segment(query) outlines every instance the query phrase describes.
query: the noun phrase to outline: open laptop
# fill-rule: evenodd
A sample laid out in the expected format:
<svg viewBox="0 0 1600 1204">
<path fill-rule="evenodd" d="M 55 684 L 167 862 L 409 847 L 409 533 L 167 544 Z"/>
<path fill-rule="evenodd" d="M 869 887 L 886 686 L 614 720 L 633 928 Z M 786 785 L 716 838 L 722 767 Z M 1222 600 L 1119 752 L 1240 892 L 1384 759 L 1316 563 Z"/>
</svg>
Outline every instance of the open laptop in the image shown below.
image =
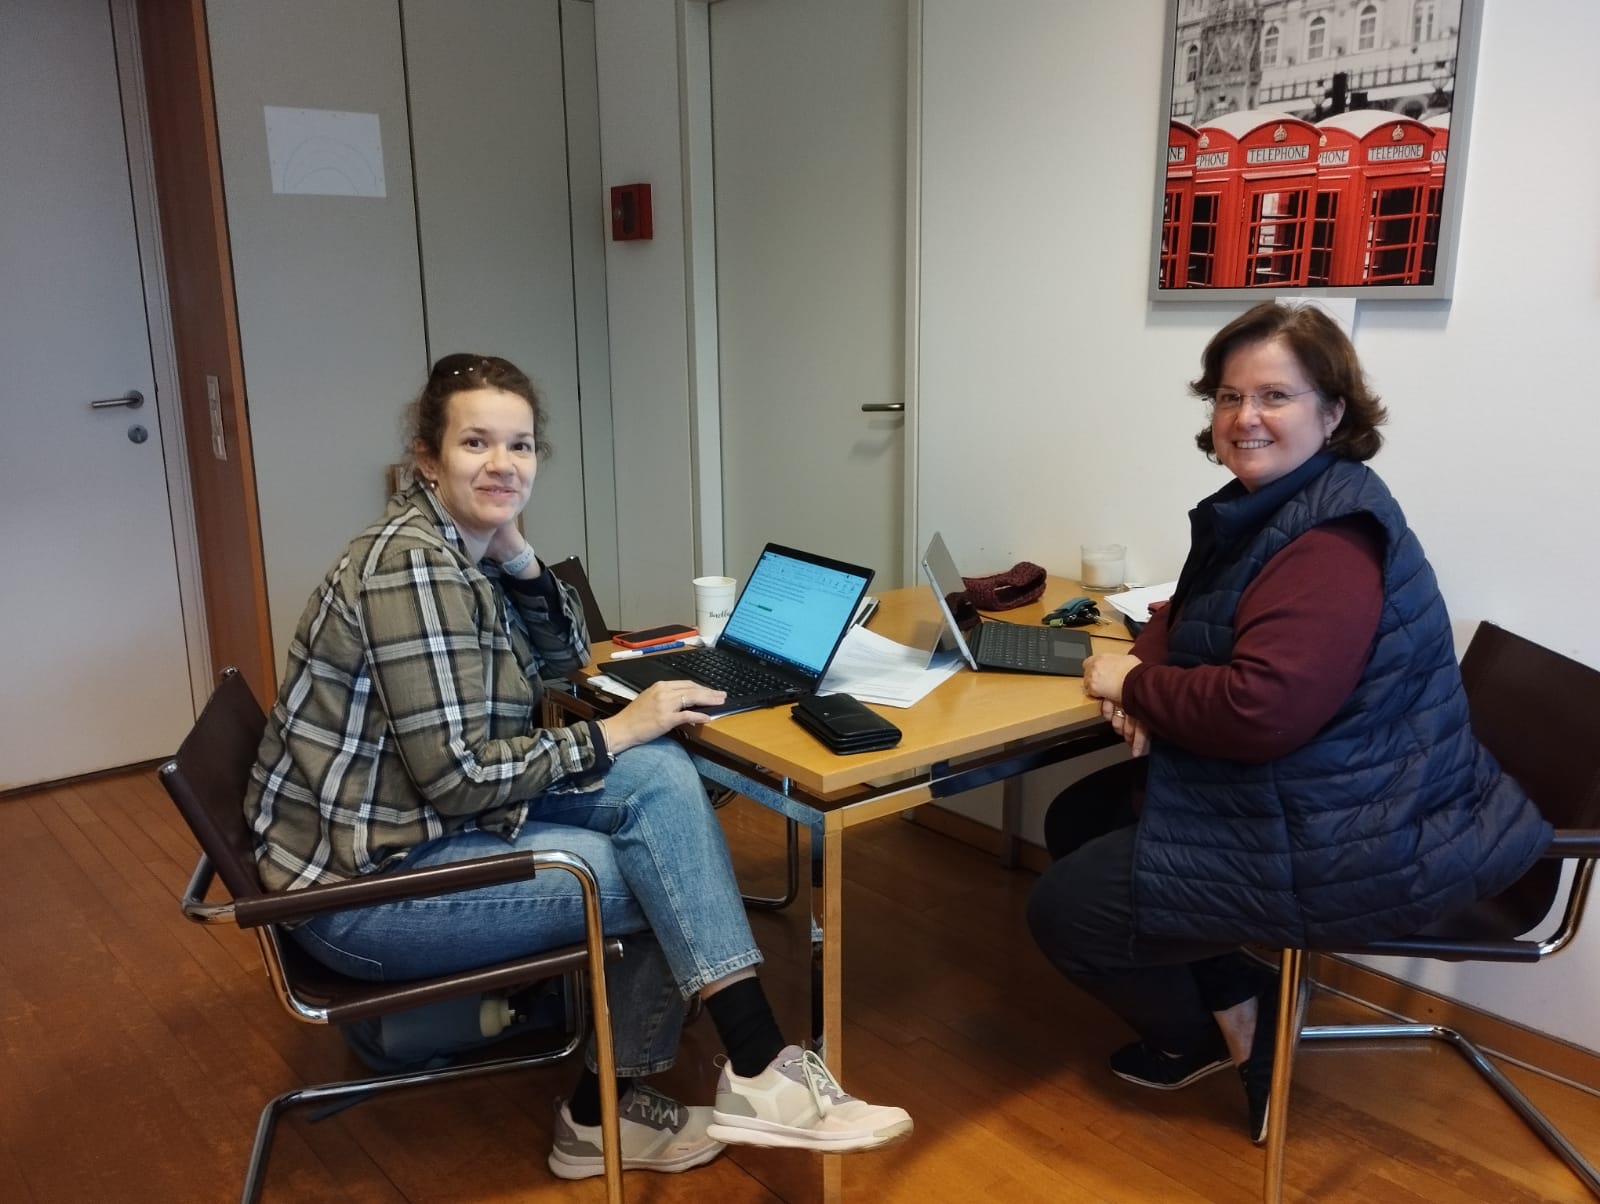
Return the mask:
<svg viewBox="0 0 1600 1204">
<path fill-rule="evenodd" d="M 710 714 L 772 705 L 814 693 L 835 654 L 872 579 L 874 570 L 768 543 L 738 597 L 715 647 L 683 650 L 606 663 L 604 673 L 640 691 L 656 681 L 689 679 L 728 693 L 727 702 L 715 708 L 698 708 Z"/>
<path fill-rule="evenodd" d="M 1013 623 L 982 618 L 971 601 L 964 582 L 939 532 L 933 533 L 923 557 L 923 568 L 942 611 L 948 637 L 973 669 L 995 669 L 1081 677 L 1083 661 L 1092 652 L 1089 636 L 1079 630 Z"/>
</svg>

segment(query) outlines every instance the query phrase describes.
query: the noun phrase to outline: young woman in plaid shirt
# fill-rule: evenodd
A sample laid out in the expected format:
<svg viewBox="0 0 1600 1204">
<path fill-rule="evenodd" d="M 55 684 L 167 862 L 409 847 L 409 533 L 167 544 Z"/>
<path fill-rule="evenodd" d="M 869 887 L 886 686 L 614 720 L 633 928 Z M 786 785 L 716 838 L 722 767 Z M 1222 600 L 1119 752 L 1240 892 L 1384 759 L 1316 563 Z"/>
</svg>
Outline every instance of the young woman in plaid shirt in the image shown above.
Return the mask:
<svg viewBox="0 0 1600 1204">
<path fill-rule="evenodd" d="M 909 1134 L 912 1121 L 902 1109 L 868 1104 L 845 1094 L 816 1055 L 784 1042 L 755 973 L 761 957 L 748 925 L 720 827 L 687 753 L 663 736 L 680 725 L 701 723 L 724 695 L 689 682 L 659 682 L 614 716 L 555 728 L 539 727 L 541 676 L 570 672 L 588 660 L 588 636 L 575 592 L 545 571 L 517 525 L 544 451 L 544 407 L 528 377 L 504 359 L 463 354 L 440 359 L 410 414 L 414 481 L 392 498 L 384 516 L 355 539 L 315 591 L 298 626 L 246 800 L 262 881 L 275 890 L 476 858 L 517 849 L 563 849 L 585 858 L 600 879 L 604 930 L 625 940 L 626 956 L 608 966 L 627 1167 L 675 1172 L 708 1162 L 729 1142 L 840 1152 L 875 1147 Z M 409 979 L 497 962 L 582 940 L 582 901 L 568 875 L 543 875 L 529 881 L 329 915 L 300 925 L 293 935 L 312 955 L 346 974 L 373 979 Z M 672 1065 L 687 1004 L 699 996 L 728 1050 L 714 1106 L 681 1106 L 639 1080 Z M 563 1179 L 600 1175 L 599 1086 L 591 1063 L 560 1110 L 549 1165 Z"/>
</svg>

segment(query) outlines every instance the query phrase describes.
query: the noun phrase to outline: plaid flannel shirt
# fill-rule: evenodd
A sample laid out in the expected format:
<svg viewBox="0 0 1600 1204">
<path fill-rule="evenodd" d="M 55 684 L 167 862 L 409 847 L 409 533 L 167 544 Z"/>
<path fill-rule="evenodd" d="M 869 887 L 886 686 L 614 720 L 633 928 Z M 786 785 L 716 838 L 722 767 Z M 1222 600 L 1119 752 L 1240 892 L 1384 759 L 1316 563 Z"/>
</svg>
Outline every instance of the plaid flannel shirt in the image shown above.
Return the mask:
<svg viewBox="0 0 1600 1204">
<path fill-rule="evenodd" d="M 471 827 L 513 837 L 528 817 L 530 802 L 553 788 L 586 785 L 600 773 L 588 725 L 538 728 L 541 673 L 563 673 L 587 663 L 588 645 L 581 607 L 573 590 L 547 572 L 532 582 L 513 582 L 490 564 L 472 564 L 448 515 L 419 483 L 393 497 L 383 518 L 354 540 L 307 604 L 289 651 L 287 672 L 267 725 L 245 801 L 262 882 L 273 890 L 352 878 L 380 870 L 422 842 Z"/>
</svg>

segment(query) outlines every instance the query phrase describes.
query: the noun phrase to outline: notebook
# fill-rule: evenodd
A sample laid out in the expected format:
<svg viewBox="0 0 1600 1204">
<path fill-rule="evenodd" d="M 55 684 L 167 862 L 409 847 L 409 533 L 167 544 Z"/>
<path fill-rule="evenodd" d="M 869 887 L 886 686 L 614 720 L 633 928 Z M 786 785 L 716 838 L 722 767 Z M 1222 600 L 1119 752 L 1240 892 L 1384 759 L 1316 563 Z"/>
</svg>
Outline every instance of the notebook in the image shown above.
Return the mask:
<svg viewBox="0 0 1600 1204">
<path fill-rule="evenodd" d="M 965 583 L 939 532 L 933 533 L 923 557 L 923 567 L 943 614 L 947 638 L 942 647 L 952 642 L 973 669 L 993 669 L 1075 676 L 1081 676 L 1083 660 L 1091 653 L 1091 641 L 1085 633 L 1076 630 L 1006 622 L 982 618 L 968 596 Z"/>
<path fill-rule="evenodd" d="M 605 674 L 641 691 L 656 681 L 690 679 L 729 693 L 725 703 L 715 708 L 697 708 L 712 714 L 775 704 L 813 694 L 833 658 L 872 579 L 873 570 L 770 543 L 764 549 L 736 601 L 716 646 L 643 656 L 637 659 L 607 662 Z"/>
</svg>

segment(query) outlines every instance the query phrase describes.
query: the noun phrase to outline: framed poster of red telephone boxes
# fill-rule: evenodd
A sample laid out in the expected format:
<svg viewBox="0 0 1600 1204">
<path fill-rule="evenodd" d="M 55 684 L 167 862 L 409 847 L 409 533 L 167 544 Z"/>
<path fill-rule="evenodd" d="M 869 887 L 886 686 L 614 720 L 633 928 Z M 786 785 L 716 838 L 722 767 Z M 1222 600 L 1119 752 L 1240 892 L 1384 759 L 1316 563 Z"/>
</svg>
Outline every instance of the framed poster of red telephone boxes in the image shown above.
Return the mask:
<svg viewBox="0 0 1600 1204">
<path fill-rule="evenodd" d="M 1150 291 L 1151 300 L 1246 298 L 1262 293 L 1418 299 L 1449 298 L 1460 219 L 1465 156 L 1482 0 L 1169 0 Z"/>
</svg>

